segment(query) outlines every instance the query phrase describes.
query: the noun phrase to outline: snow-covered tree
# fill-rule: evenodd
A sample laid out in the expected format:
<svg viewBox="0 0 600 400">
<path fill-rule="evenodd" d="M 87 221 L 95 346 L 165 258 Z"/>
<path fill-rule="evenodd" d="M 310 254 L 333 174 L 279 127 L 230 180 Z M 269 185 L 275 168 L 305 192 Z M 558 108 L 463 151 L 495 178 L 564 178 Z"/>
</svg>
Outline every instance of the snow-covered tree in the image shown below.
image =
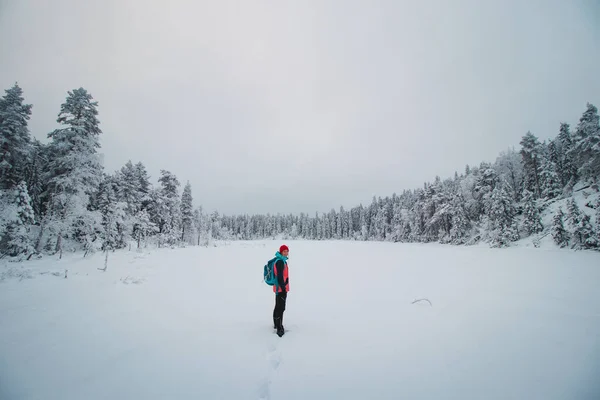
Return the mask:
<svg viewBox="0 0 600 400">
<path fill-rule="evenodd" d="M 561 149 L 560 153 L 561 159 L 560 177 L 563 188 L 567 188 L 570 193 L 578 178 L 578 174 L 573 157 L 574 155 L 572 151 L 573 143 L 570 131 L 570 125 L 564 122 L 560 124 L 560 131 L 557 139 Z"/>
<path fill-rule="evenodd" d="M 179 240 L 180 236 L 181 218 L 180 199 L 178 191 L 180 184 L 176 176 L 170 172 L 165 170 L 161 170 L 161 176 L 159 180 L 161 188 L 159 193 L 161 205 L 161 222 L 160 226 L 161 241 L 173 246 Z"/>
<path fill-rule="evenodd" d="M 506 188 L 504 186 L 495 188 L 492 194 L 492 204 L 489 216 L 489 233 L 492 247 L 504 247 L 509 246 L 511 242 L 518 240 L 519 236 L 515 218 L 516 212 L 514 205 Z"/>
<path fill-rule="evenodd" d="M 102 235 L 102 250 L 107 251 L 117 249 L 118 238 L 119 234 L 117 225 L 121 216 L 119 215 L 120 213 L 119 206 L 113 180 L 109 177 L 105 177 L 107 178 L 100 184 L 98 196 L 98 202 L 99 210 L 102 216 L 102 226 L 103 230 Z"/>
<path fill-rule="evenodd" d="M 48 137 L 52 139 L 51 145 L 53 156 L 49 164 L 50 174 L 49 185 L 52 193 L 63 193 L 67 195 L 77 195 L 84 194 L 89 196 L 96 192 L 102 179 L 102 167 L 97 152 L 100 147 L 99 136 L 102 132 L 99 127 L 97 103 L 85 89 L 81 88 L 69 92 L 66 102 L 62 104 L 57 122 L 65 126 L 50 133 Z"/>
<path fill-rule="evenodd" d="M 512 148 L 506 151 L 501 152 L 495 163 L 494 167 L 500 180 L 507 182 L 512 192 L 512 196 L 516 201 L 520 201 L 520 189 L 523 184 L 524 175 L 523 166 L 521 162 L 521 155 Z"/>
<path fill-rule="evenodd" d="M 5 210 L 12 214 L 6 222 L 5 230 L 3 235 L 1 235 L 0 246 L 0 251 L 11 256 L 16 256 L 33 253 L 34 249 L 29 235 L 30 229 L 34 222 L 34 213 L 31 204 L 31 200 L 28 193 L 26 183 L 22 180 L 14 190 L 12 196 L 7 196 L 12 204 L 7 204 Z"/>
<path fill-rule="evenodd" d="M 81 88 L 69 92 L 65 103 L 62 103 L 57 122 L 66 127 L 55 130 L 47 136 L 53 140 L 49 145 L 51 157 L 47 172 L 49 205 L 45 218 L 47 222 L 51 222 L 51 229 L 57 236 L 56 249 L 62 253 L 62 244 L 63 238 L 73 234 L 75 230 L 73 225 L 78 221 L 89 221 L 88 208 L 91 196 L 95 194 L 102 179 L 102 167 L 97 152 L 101 131 L 99 127 L 97 104 L 85 89 Z"/>
<path fill-rule="evenodd" d="M 550 162 L 546 162 L 542 168 L 542 171 L 540 175 L 541 181 L 543 182 L 542 187 L 542 198 L 547 199 L 552 199 L 556 198 L 560 196 L 562 192 L 562 188 L 560 182 L 560 178 L 557 172 L 556 165 Z"/>
<path fill-rule="evenodd" d="M 523 214 L 524 218 L 523 223 L 523 227 L 527 235 L 532 235 L 537 233 L 542 232 L 543 228 L 539 211 L 537 204 L 532 193 L 526 189 L 523 195 Z"/>
<path fill-rule="evenodd" d="M 132 237 L 137 241 L 137 248 L 140 249 L 142 242 L 146 242 L 147 238 L 153 234 L 159 231 L 158 227 L 151 221 L 150 216 L 145 209 L 138 212 L 135 217 L 134 222 L 132 233 Z"/>
<path fill-rule="evenodd" d="M 593 104 L 587 103 L 587 109 L 583 114 L 578 123 L 573 139 L 574 144 L 571 152 L 578 168 L 580 176 L 596 181 L 600 175 L 600 118 L 598 114 L 598 110 Z"/>
<path fill-rule="evenodd" d="M 184 241 L 187 235 L 191 240 L 193 233 L 194 220 L 193 201 L 191 187 L 191 185 L 188 180 L 185 187 L 182 196 L 180 213 L 181 211 L 181 228 L 182 226 L 181 240 Z"/>
<path fill-rule="evenodd" d="M 477 179 L 473 189 L 474 191 L 474 199 L 478 202 L 476 212 L 478 214 L 489 214 L 492 204 L 492 194 L 500 182 L 499 178 L 495 170 L 487 163 L 482 163 L 480 170 L 479 168 L 480 173 L 477 175 Z M 506 190 L 511 190 L 508 186 Z"/>
<path fill-rule="evenodd" d="M 150 178 L 144 165 L 142 162 L 138 162 L 134 167 L 137 184 L 138 189 L 141 195 L 142 209 L 147 209 L 150 201 L 150 193 L 152 186 L 150 182 Z"/>
<path fill-rule="evenodd" d="M 452 226 L 450 230 L 450 239 L 452 244 L 462 244 L 466 242 L 469 236 L 472 226 L 465 210 L 463 200 L 456 194 L 452 201 L 452 209 L 451 213 L 452 217 Z"/>
<path fill-rule="evenodd" d="M 128 215 L 133 216 L 140 210 L 142 209 L 142 201 L 145 194 L 142 191 L 141 183 L 137 174 L 136 169 L 130 159 L 121 169 L 117 174 L 118 191 L 116 194 L 118 200 L 126 203 Z"/>
<path fill-rule="evenodd" d="M 400 204 L 394 204 L 392 224 L 393 227 L 391 236 L 391 240 L 395 242 L 401 241 L 403 237 L 404 223 L 402 213 L 402 209 Z"/>
<path fill-rule="evenodd" d="M 47 187 L 47 183 L 44 179 L 44 175 L 48 162 L 48 146 L 46 146 L 36 139 L 32 143 L 30 156 L 26 165 L 23 178 L 25 180 L 31 200 L 31 203 L 36 219 L 39 220 L 45 211 L 47 204 L 47 199 L 44 195 Z"/>
<path fill-rule="evenodd" d="M 564 213 L 561 207 L 553 217 L 552 235 L 553 239 L 556 244 L 562 248 L 568 246 L 569 242 L 569 234 L 566 230 L 564 226 Z"/>
<path fill-rule="evenodd" d="M 27 122 L 30 118 L 31 114 L 32 105 L 23 103 L 24 99 L 22 96 L 23 91 L 16 83 L 12 88 L 5 90 L 5 95 L 0 100 L 0 189 L 7 189 L 12 188 L 17 185 L 20 180 L 24 178 L 24 169 L 27 163 L 31 146 L 30 135 Z"/>
<path fill-rule="evenodd" d="M 570 226 L 574 227 L 578 225 L 581 218 L 581 212 L 577 204 L 574 200 L 573 198 L 572 198 L 567 201 L 567 220 Z"/>
<path fill-rule="evenodd" d="M 570 199 L 567 203 L 568 213 L 568 221 L 572 240 L 571 243 L 571 247 L 577 249 L 597 247 L 598 243 L 596 240 L 596 235 L 591 224 L 591 219 L 589 215 L 581 211 L 574 199 Z"/>
<path fill-rule="evenodd" d="M 530 132 L 528 132 L 522 139 L 520 143 L 522 147 L 520 152 L 522 157 L 522 161 L 524 169 L 524 177 L 525 179 L 524 184 L 525 188 L 534 193 L 535 198 L 539 198 L 541 194 L 540 175 L 541 160 L 540 159 L 541 146 L 537 137 Z"/>
<path fill-rule="evenodd" d="M 576 242 L 578 242 L 585 248 L 596 248 L 599 244 L 596 233 L 591 223 L 591 217 L 587 213 L 583 213 L 582 217 L 579 224 L 575 230 L 574 235 Z"/>
</svg>

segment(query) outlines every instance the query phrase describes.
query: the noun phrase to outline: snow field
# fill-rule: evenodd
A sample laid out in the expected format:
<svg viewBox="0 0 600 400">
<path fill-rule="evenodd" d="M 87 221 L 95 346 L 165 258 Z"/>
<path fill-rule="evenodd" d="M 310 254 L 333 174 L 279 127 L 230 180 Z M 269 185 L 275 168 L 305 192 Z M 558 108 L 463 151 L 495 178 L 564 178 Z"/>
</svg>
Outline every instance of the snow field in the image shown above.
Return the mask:
<svg viewBox="0 0 600 400">
<path fill-rule="evenodd" d="M 464 247 L 366 242 L 290 242 L 290 291 L 284 321 L 288 333 L 279 339 L 272 328 L 273 292 L 261 281 L 262 267 L 280 245 L 279 241 L 239 242 L 208 248 L 167 249 L 110 253 L 108 271 L 99 271 L 105 261 L 101 252 L 83 260 L 81 254 L 67 255 L 62 260 L 44 259 L 0 268 L 26 268 L 33 279 L 6 278 L 0 284 L 0 399 L 165 399 L 313 399 L 328 398 L 353 399 L 440 399 L 600 399 L 600 259 L 600 253 L 552 249 Z M 432 304 L 425 302 L 411 303 L 418 298 L 428 298 Z"/>
</svg>

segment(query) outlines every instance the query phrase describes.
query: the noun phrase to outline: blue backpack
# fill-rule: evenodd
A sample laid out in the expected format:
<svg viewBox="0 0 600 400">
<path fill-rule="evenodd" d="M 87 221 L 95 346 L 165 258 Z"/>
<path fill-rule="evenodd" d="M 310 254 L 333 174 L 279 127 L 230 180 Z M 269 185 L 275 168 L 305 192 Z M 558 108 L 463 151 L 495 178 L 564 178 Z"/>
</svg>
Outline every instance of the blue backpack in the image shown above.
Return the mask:
<svg viewBox="0 0 600 400">
<path fill-rule="evenodd" d="M 275 276 L 274 269 L 276 262 L 278 258 L 276 257 L 266 262 L 268 263 L 264 266 L 263 279 L 268 285 L 273 286 L 273 285 L 277 284 L 277 277 Z"/>
</svg>

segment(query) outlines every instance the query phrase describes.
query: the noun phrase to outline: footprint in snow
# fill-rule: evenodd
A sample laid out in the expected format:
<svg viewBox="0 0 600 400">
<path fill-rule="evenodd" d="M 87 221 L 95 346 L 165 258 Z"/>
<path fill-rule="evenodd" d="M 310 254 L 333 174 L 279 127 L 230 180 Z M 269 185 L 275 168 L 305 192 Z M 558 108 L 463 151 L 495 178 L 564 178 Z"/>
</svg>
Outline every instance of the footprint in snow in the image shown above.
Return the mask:
<svg viewBox="0 0 600 400">
<path fill-rule="evenodd" d="M 279 366 L 281 362 L 281 357 L 276 348 L 274 344 L 270 343 L 268 346 L 268 351 L 266 357 L 272 369 L 274 370 L 278 369 Z"/>
<path fill-rule="evenodd" d="M 270 400 L 270 384 L 271 384 L 270 380 L 266 379 L 260 386 L 258 392 L 259 400 Z"/>
</svg>

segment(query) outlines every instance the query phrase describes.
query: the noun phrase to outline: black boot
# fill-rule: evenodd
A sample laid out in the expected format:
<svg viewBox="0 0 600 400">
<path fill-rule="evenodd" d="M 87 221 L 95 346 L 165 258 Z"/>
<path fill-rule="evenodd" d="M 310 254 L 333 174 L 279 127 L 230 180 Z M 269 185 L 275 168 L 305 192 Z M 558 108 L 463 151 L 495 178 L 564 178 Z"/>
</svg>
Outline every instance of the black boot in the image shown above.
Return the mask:
<svg viewBox="0 0 600 400">
<path fill-rule="evenodd" d="M 281 337 L 285 334 L 285 330 L 284 330 L 283 326 L 280 326 L 277 330 L 277 334 L 280 338 Z"/>
</svg>

